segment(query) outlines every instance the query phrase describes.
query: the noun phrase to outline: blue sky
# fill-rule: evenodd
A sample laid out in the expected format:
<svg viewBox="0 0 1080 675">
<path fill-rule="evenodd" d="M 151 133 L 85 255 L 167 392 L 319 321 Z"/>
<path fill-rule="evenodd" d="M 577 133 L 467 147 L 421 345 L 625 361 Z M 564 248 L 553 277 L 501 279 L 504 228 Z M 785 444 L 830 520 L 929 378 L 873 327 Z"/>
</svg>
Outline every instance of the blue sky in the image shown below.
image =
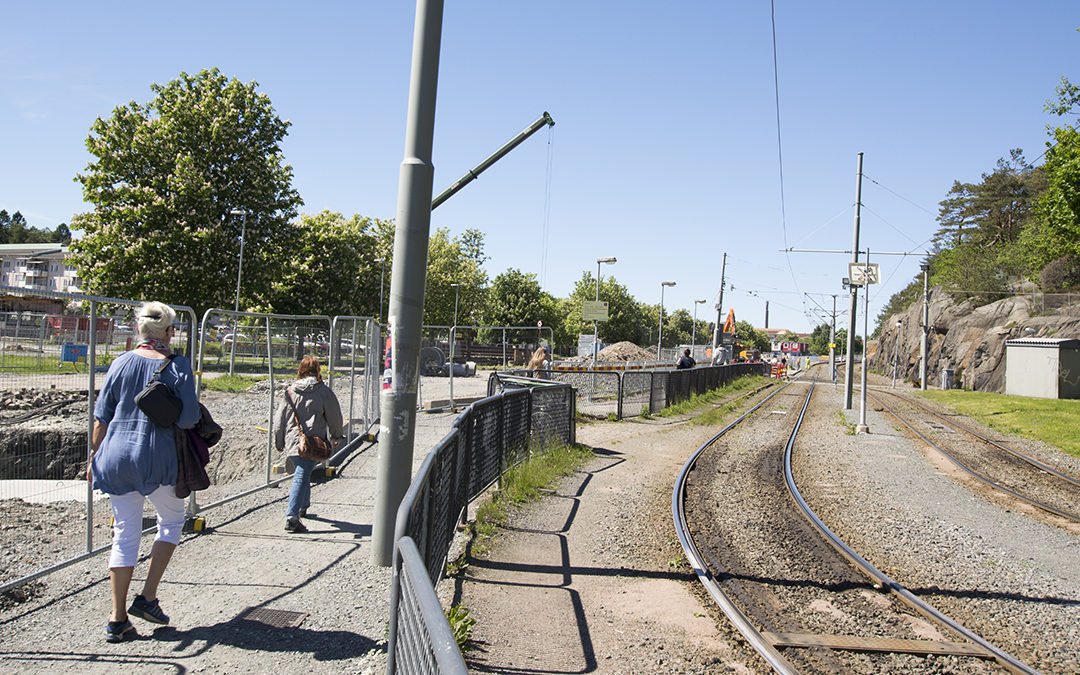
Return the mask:
<svg viewBox="0 0 1080 675">
<path fill-rule="evenodd" d="M 459 0 L 445 3 L 434 153 L 436 194 L 547 110 L 556 120 L 433 213 L 432 226 L 485 231 L 491 277 L 511 267 L 536 274 L 547 291 L 563 297 L 600 256 L 618 256 L 618 264 L 603 267 L 642 301 L 659 302 L 661 280 L 677 281 L 664 295 L 666 309 L 698 307 L 699 319 L 711 315 L 720 282 L 720 256 L 729 254 L 724 306 L 760 328 L 769 302 L 769 326 L 808 330 L 819 321 L 806 317 L 806 292 L 828 307 L 846 272 L 847 255 L 781 253 L 784 248 L 849 249 L 852 242 L 857 152 L 865 153 L 861 247 L 886 251 L 920 251 L 936 228 L 937 205 L 955 180 L 976 181 L 1015 146 L 1031 160 L 1042 154 L 1052 118 L 1042 110 L 1062 76 L 1078 81 L 1080 6 L 1070 1 L 775 2 L 783 179 L 781 193 L 769 2 L 522 2 Z M 326 210 L 394 218 L 405 121 L 415 6 L 410 2 L 30 2 L 10 0 L 0 5 L 0 158 L 0 208 L 22 211 L 32 226 L 51 227 L 88 208 L 73 177 L 90 161 L 84 143 L 93 120 L 132 100 L 150 100 L 150 85 L 213 66 L 245 82 L 255 80 L 292 127 L 283 148 L 307 213 Z M 881 259 L 883 283 L 871 290 L 871 315 L 918 273 L 917 256 Z"/>
</svg>

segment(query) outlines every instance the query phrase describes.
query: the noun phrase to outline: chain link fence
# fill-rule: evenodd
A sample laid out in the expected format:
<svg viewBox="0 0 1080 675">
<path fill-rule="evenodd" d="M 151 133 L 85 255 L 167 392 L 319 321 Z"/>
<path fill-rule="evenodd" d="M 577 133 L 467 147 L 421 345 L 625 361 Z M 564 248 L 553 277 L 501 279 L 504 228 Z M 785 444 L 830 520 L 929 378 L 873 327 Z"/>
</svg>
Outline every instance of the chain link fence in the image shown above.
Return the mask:
<svg viewBox="0 0 1080 675">
<path fill-rule="evenodd" d="M 442 577 L 458 520 L 465 512 L 469 503 L 497 481 L 506 470 L 527 457 L 531 449 L 542 443 L 571 443 L 574 437 L 573 393 L 567 385 L 548 383 L 544 386 L 508 386 L 501 392 L 470 405 L 457 419 L 449 434 L 427 454 L 397 511 L 395 560 L 391 593 L 388 672 L 417 673 L 465 672 L 463 660 L 459 665 L 453 655 L 461 656 L 438 601 L 423 608 L 415 598 L 434 598 L 434 589 Z M 442 671 L 437 658 L 451 658 L 452 670 Z M 556 388 L 562 390 L 561 394 L 549 393 Z M 554 422 L 556 416 L 565 421 Z"/>
<path fill-rule="evenodd" d="M 109 547 L 111 540 L 111 510 L 103 495 L 93 491 L 85 479 L 96 396 L 111 361 L 137 344 L 132 325 L 138 301 L 0 286 L 0 451 L 0 505 L 8 526 L 0 559 L 0 592 Z M 178 353 L 191 354 L 196 324 L 192 308 L 172 305 L 177 312 L 172 348 Z M 149 526 L 153 511 L 148 507 L 144 521 Z"/>
<path fill-rule="evenodd" d="M 0 592 L 110 548 L 111 514 L 107 499 L 85 481 L 95 398 L 113 359 L 138 345 L 133 320 L 139 301 L 0 286 L 0 505 L 9 524 L 0 554 Z M 381 332 L 377 323 L 366 317 L 285 316 L 210 309 L 199 323 L 191 307 L 173 306 L 177 313 L 172 351 L 191 356 L 200 399 L 223 428 L 222 440 L 211 451 L 211 487 L 188 498 L 189 516 L 289 479 L 289 468 L 274 448 L 271 422 L 277 407 L 283 405 L 282 390 L 295 379 L 298 362 L 306 355 L 315 354 L 325 366 L 324 378 L 339 398 L 346 421 L 347 438 L 356 442 L 377 420 Z M 152 508 L 148 504 L 144 524 L 153 527 Z M 212 386 L 212 381 L 222 378 L 231 386 Z M 353 443 L 345 443 L 338 456 L 350 451 Z M 377 354 L 369 368 L 366 354 Z"/>
</svg>

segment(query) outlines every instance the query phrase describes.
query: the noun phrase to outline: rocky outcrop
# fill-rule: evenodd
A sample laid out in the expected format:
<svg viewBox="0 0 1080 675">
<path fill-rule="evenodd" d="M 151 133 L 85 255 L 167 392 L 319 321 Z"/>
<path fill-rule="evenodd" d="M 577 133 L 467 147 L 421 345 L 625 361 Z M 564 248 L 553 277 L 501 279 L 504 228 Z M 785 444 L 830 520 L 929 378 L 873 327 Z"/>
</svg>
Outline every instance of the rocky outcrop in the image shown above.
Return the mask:
<svg viewBox="0 0 1080 675">
<path fill-rule="evenodd" d="M 970 301 L 957 302 L 938 288 L 931 292 L 928 370 L 928 382 L 933 386 L 940 385 L 942 369 L 953 369 L 956 386 L 979 391 L 1003 392 L 1005 375 L 1005 340 L 1027 337 L 1080 338 L 1080 295 L 1075 294 L 1058 308 L 1047 308 L 1041 297 L 1015 296 L 975 308 Z M 908 309 L 885 320 L 876 347 L 868 351 L 871 370 L 888 376 L 892 376 L 894 360 L 898 365 L 898 378 L 911 383 L 919 383 L 922 306 L 920 301 Z"/>
</svg>

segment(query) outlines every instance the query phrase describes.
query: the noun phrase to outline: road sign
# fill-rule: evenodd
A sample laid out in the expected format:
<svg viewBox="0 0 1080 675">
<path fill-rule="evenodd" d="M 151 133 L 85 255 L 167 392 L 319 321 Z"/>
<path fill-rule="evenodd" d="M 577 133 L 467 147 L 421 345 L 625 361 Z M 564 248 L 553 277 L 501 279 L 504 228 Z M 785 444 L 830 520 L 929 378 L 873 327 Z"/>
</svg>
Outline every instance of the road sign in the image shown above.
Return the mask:
<svg viewBox="0 0 1080 675">
<path fill-rule="evenodd" d="M 879 265 L 876 263 L 870 263 L 852 262 L 848 264 L 849 268 L 849 273 L 850 285 L 855 286 L 862 286 L 879 283 Z"/>
<path fill-rule="evenodd" d="M 583 301 L 583 321 L 608 321 L 608 302 L 604 301 Z"/>
</svg>

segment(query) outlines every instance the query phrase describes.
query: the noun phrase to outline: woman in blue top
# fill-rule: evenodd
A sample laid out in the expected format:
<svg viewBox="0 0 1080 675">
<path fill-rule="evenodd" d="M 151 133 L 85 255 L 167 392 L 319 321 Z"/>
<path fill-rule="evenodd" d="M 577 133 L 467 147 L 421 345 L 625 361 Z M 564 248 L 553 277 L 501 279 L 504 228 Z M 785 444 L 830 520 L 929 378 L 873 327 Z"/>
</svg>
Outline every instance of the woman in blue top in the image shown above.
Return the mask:
<svg viewBox="0 0 1080 675">
<path fill-rule="evenodd" d="M 175 311 L 164 303 L 150 302 L 140 306 L 136 313 L 138 334 L 141 340 L 136 349 L 122 354 L 111 364 L 95 406 L 95 422 L 92 435 L 93 452 L 90 470 L 94 487 L 109 495 L 114 519 L 112 550 L 109 561 L 112 608 L 106 631 L 106 641 L 119 642 L 137 635 L 129 619 L 129 614 L 157 624 L 167 624 L 170 618 L 161 610 L 157 595 L 158 586 L 181 534 L 185 519 L 184 501 L 175 495 L 178 468 L 174 427 L 159 427 L 137 407 L 134 398 L 152 378 L 154 373 L 171 354 L 169 345 L 174 333 Z M 175 356 L 159 377 L 183 403 L 176 427 L 193 428 L 200 417 L 191 364 L 185 356 Z M 156 509 L 158 530 L 151 552 L 150 565 L 141 594 L 126 608 L 128 591 L 138 557 L 144 501 L 148 497 Z"/>
</svg>

